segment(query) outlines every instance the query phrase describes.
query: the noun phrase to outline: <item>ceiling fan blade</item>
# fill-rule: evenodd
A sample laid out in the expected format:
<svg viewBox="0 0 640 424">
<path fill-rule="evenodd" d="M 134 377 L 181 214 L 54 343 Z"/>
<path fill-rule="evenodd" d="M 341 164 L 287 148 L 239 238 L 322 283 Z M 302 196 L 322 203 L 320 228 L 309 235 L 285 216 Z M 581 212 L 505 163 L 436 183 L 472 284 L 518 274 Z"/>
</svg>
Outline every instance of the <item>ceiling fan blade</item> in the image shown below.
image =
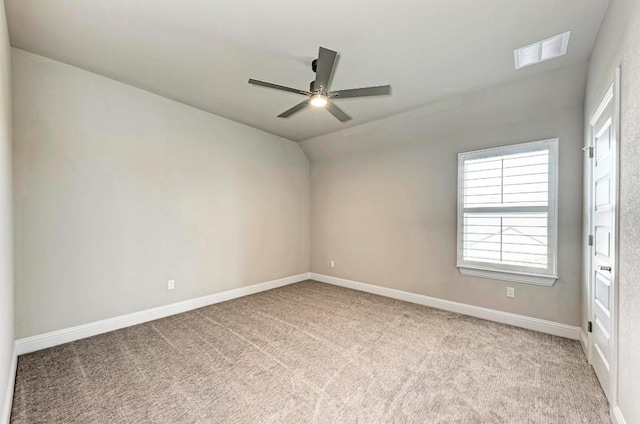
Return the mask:
<svg viewBox="0 0 640 424">
<path fill-rule="evenodd" d="M 315 85 L 316 89 L 326 92 L 328 87 L 337 56 L 337 52 L 321 47 L 320 48 L 317 63 Z"/>
<path fill-rule="evenodd" d="M 271 83 L 250 78 L 248 82 L 251 84 L 257 85 L 289 92 L 305 95 L 311 95 L 312 93 L 307 91 L 288 87 L 276 84 Z"/>
<path fill-rule="evenodd" d="M 372 96 L 385 95 L 389 95 L 391 90 L 391 85 L 386 85 L 384 86 L 377 86 L 371 87 L 350 89 L 334 91 L 328 93 L 329 97 L 344 98 L 359 97 Z"/>
<path fill-rule="evenodd" d="M 284 112 L 279 115 L 277 116 L 281 118 L 286 118 L 301 110 L 307 106 L 309 102 L 309 99 L 306 100 L 296 105 Z"/>
<path fill-rule="evenodd" d="M 345 122 L 351 119 L 351 117 L 349 116 L 337 106 L 333 103 L 329 101 L 326 107 L 329 112 L 341 122 Z"/>
</svg>

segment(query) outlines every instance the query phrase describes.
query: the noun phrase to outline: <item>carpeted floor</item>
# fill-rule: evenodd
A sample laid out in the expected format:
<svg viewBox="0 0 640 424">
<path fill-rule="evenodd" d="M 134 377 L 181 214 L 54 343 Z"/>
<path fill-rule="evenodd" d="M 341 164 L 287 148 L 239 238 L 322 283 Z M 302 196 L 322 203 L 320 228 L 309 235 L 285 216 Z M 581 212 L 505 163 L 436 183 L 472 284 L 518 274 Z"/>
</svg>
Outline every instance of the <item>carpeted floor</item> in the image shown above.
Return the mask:
<svg viewBox="0 0 640 424">
<path fill-rule="evenodd" d="M 324 284 L 308 281 L 41 351 L 19 357 L 11 424 L 62 423 L 483 423 L 609 423 L 608 404 L 582 352 L 578 342 Z"/>
</svg>

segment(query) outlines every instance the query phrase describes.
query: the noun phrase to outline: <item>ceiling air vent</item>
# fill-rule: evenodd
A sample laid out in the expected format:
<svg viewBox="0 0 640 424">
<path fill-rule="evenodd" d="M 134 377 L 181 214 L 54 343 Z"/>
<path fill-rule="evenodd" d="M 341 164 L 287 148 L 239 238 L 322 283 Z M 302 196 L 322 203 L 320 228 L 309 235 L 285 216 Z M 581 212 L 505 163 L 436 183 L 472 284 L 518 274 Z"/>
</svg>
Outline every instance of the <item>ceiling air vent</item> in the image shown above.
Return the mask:
<svg viewBox="0 0 640 424">
<path fill-rule="evenodd" d="M 569 31 L 562 34 L 543 40 L 521 48 L 514 50 L 515 69 L 518 69 L 547 60 L 561 56 L 566 54 L 570 35 L 570 31 Z"/>
</svg>

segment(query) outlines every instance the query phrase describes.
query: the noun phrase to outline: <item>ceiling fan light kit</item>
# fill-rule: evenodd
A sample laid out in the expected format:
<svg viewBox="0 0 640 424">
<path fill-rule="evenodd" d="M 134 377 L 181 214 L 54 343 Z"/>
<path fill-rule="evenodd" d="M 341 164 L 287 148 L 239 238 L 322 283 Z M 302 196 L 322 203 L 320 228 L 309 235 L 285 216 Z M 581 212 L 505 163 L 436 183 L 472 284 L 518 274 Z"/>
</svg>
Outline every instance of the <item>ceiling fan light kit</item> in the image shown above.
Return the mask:
<svg viewBox="0 0 640 424">
<path fill-rule="evenodd" d="M 327 105 L 328 101 L 327 96 L 323 94 L 319 93 L 317 94 L 313 94 L 310 99 L 310 104 L 315 107 L 324 107 Z"/>
<path fill-rule="evenodd" d="M 318 57 L 312 63 L 312 69 L 316 74 L 315 80 L 310 83 L 310 91 L 301 90 L 250 78 L 248 82 L 252 84 L 303 95 L 307 97 L 307 99 L 277 116 L 281 118 L 286 118 L 303 109 L 309 105 L 320 108 L 324 107 L 337 119 L 341 122 L 346 122 L 352 118 L 332 102 L 331 99 L 385 95 L 390 94 L 390 85 L 350 89 L 334 91 L 329 91 L 329 84 L 337 56 L 337 52 L 326 48 L 320 47 Z"/>
</svg>

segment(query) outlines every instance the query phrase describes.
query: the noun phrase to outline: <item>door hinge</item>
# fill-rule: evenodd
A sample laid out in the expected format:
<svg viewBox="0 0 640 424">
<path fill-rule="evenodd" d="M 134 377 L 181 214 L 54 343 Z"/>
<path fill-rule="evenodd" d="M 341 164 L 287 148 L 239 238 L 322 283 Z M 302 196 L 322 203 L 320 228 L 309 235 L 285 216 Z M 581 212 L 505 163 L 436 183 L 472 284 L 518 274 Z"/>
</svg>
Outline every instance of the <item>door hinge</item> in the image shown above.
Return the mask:
<svg viewBox="0 0 640 424">
<path fill-rule="evenodd" d="M 592 331 L 592 323 L 590 320 L 588 323 L 588 332 L 591 333 Z"/>
<path fill-rule="evenodd" d="M 593 246 L 594 241 L 593 236 L 594 235 L 589 235 L 588 238 L 588 244 L 589 246 Z"/>
<path fill-rule="evenodd" d="M 588 146 L 590 147 L 586 147 L 582 148 L 582 150 L 588 152 L 589 156 L 589 158 L 593 158 L 594 156 L 594 150 L 592 146 Z"/>
</svg>

